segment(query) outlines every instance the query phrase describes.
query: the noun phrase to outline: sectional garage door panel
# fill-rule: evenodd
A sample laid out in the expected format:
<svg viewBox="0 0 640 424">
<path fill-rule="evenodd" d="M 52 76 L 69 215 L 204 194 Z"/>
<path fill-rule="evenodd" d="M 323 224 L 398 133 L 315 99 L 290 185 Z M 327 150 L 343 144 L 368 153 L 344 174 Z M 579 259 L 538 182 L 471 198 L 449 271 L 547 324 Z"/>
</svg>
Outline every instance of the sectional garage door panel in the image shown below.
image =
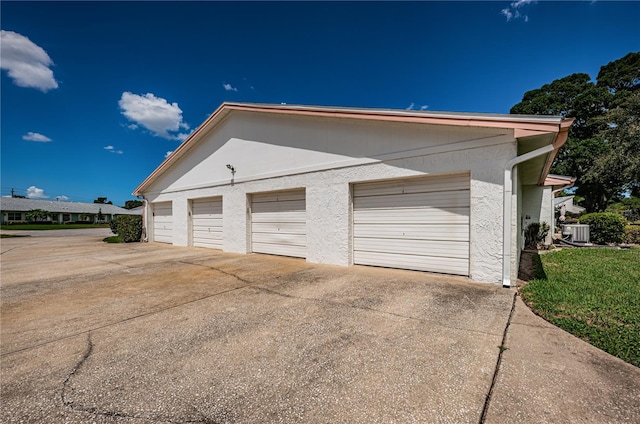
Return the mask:
<svg viewBox="0 0 640 424">
<path fill-rule="evenodd" d="M 464 225 L 468 226 L 469 220 L 468 212 L 469 208 L 449 208 L 448 210 L 436 209 L 427 207 L 421 208 L 403 209 L 396 209 L 389 205 L 389 209 L 379 209 L 359 210 L 355 209 L 357 202 L 354 202 L 354 222 L 363 223 L 382 224 L 409 224 L 426 225 L 426 223 L 435 224 L 441 224 Z"/>
<path fill-rule="evenodd" d="M 398 180 L 354 185 L 353 212 L 353 239 L 354 263 L 359 264 L 418 270 L 461 275 L 469 275 L 469 249 L 470 179 L 468 173 L 451 176 L 442 176 L 405 180 Z"/>
<path fill-rule="evenodd" d="M 157 203 L 153 204 L 153 226 L 154 242 L 173 243 L 173 227 L 172 206 L 172 202 L 164 202 L 162 203 Z"/>
<path fill-rule="evenodd" d="M 357 205 L 359 209 L 368 210 L 378 210 L 376 209 L 388 210 L 389 204 L 393 204 L 394 210 L 403 209 L 433 209 L 447 211 L 451 209 L 462 208 L 468 209 L 470 200 L 468 196 L 468 190 L 457 190 L 448 192 L 412 193 L 403 193 L 380 195 L 370 195 L 362 197 L 356 197 Z"/>
<path fill-rule="evenodd" d="M 354 240 L 354 247 L 357 251 L 403 255 L 416 255 L 418 251 L 421 256 L 438 257 L 444 256 L 448 258 L 468 259 L 468 243 L 464 242 L 460 242 L 440 241 L 436 243 L 430 240 L 420 240 L 400 238 L 390 239 L 384 239 L 384 248 L 381 248 L 380 238 L 359 238 Z"/>
<path fill-rule="evenodd" d="M 457 175 L 449 175 L 428 177 L 431 182 L 430 186 L 425 186 L 424 179 L 394 180 L 354 185 L 354 197 L 378 196 L 386 194 L 411 193 L 423 193 L 462 190 L 469 190 L 469 174 L 459 174 Z"/>
<path fill-rule="evenodd" d="M 469 238 L 468 225 L 451 225 L 447 226 L 431 225 L 409 224 L 388 224 L 383 227 L 377 224 L 360 223 L 354 230 L 354 239 L 379 238 L 390 239 L 406 237 L 417 240 L 461 241 L 468 242 Z M 466 224 L 466 221 L 462 223 Z"/>
<path fill-rule="evenodd" d="M 222 249 L 223 233 L 222 198 L 211 198 L 209 199 L 196 199 L 192 200 L 192 246 L 216 249 Z"/>
<path fill-rule="evenodd" d="M 415 270 L 458 275 L 468 275 L 468 260 L 464 259 L 450 259 L 445 263 L 440 258 L 435 257 L 404 255 L 397 255 L 381 253 L 367 252 L 363 252 L 360 256 L 357 264 L 366 265 Z"/>
<path fill-rule="evenodd" d="M 304 189 L 295 191 L 264 193 L 252 195 L 251 212 L 252 228 L 252 252 L 263 253 L 306 258 L 306 205 Z"/>
</svg>

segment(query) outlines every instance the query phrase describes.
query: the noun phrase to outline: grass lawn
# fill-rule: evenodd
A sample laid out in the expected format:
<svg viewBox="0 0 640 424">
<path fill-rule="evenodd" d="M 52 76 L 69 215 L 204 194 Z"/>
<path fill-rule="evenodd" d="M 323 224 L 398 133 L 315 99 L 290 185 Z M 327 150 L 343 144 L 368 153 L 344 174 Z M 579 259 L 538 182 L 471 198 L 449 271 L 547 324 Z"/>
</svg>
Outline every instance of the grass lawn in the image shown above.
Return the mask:
<svg viewBox="0 0 640 424">
<path fill-rule="evenodd" d="M 522 297 L 533 310 L 547 320 L 591 344 L 640 368 L 640 248 L 626 250 L 600 249 L 566 249 L 561 251 L 540 255 L 536 278 L 527 285 L 522 288 Z"/>
<path fill-rule="evenodd" d="M 117 235 L 114 236 L 103 238 L 103 242 L 110 243 L 122 243 L 122 239 Z"/>
<path fill-rule="evenodd" d="M 102 228 L 109 228 L 109 224 L 17 224 L 13 225 L 4 225 L 0 226 L 0 229 L 7 230 L 49 230 L 72 229 Z"/>
</svg>

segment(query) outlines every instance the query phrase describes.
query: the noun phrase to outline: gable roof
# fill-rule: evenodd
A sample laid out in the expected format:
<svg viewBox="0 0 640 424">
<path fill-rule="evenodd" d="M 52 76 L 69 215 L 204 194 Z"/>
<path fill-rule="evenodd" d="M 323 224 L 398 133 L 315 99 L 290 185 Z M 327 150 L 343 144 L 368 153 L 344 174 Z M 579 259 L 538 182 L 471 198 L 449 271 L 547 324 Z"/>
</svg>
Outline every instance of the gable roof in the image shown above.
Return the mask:
<svg viewBox="0 0 640 424">
<path fill-rule="evenodd" d="M 36 209 L 41 209 L 49 212 L 58 213 L 81 213 L 98 214 L 100 212 L 106 215 L 140 215 L 142 211 L 129 210 L 109 204 L 104 204 L 57 201 L 31 199 L 6 197 L 0 197 L 0 210 L 5 211 L 25 212 Z"/>
<path fill-rule="evenodd" d="M 564 196 L 562 197 L 557 197 L 553 199 L 554 208 L 557 208 L 564 204 L 568 212 L 575 213 L 582 213 L 587 209 L 573 203 L 574 196 Z"/>
<path fill-rule="evenodd" d="M 554 174 L 548 174 L 544 182 L 544 186 L 552 186 L 554 190 L 556 189 L 563 188 L 567 189 L 572 187 L 575 183 L 577 179 L 576 177 L 566 176 Z"/>
<path fill-rule="evenodd" d="M 524 115 L 425 111 L 317 106 L 275 104 L 231 103 L 225 102 L 213 113 L 133 191 L 133 195 L 140 195 L 154 181 L 175 163 L 194 146 L 211 130 L 230 114 L 236 111 L 244 111 L 295 116 L 308 116 L 378 121 L 473 127 L 498 128 L 512 129 L 516 139 L 553 134 L 554 151 L 549 154 L 545 163 L 540 183 L 544 181 L 558 150 L 566 140 L 569 128 L 573 122 L 573 118 L 564 118 L 559 116 L 539 115 Z"/>
</svg>

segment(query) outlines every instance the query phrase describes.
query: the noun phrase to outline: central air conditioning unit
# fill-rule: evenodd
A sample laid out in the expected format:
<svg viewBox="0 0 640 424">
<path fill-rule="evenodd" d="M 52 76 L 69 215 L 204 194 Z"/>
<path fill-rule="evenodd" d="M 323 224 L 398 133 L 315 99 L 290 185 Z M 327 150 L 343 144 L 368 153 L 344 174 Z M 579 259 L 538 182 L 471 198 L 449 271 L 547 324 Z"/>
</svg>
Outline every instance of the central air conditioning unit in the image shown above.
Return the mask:
<svg viewBox="0 0 640 424">
<path fill-rule="evenodd" d="M 589 243 L 590 241 L 589 225 L 583 224 L 567 224 L 562 226 L 562 233 L 563 239 L 573 242 L 582 243 Z"/>
</svg>

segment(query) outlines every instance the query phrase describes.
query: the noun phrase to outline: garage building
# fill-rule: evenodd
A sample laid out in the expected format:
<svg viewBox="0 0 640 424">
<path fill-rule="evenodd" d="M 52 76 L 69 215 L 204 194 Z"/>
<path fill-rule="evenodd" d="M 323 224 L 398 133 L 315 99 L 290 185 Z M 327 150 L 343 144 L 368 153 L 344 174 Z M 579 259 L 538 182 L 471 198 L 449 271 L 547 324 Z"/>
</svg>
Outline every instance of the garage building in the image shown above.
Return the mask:
<svg viewBox="0 0 640 424">
<path fill-rule="evenodd" d="M 565 140 L 572 120 L 553 116 L 529 116 L 256 104 L 224 103 L 180 145 L 133 193 L 145 198 L 145 225 L 149 241 L 208 248 L 237 253 L 261 253 L 299 257 L 317 264 L 380 266 L 467 276 L 472 280 L 510 285 L 515 276 L 525 228 L 530 222 L 553 222 L 552 187 L 544 184 L 554 157 Z"/>
</svg>

